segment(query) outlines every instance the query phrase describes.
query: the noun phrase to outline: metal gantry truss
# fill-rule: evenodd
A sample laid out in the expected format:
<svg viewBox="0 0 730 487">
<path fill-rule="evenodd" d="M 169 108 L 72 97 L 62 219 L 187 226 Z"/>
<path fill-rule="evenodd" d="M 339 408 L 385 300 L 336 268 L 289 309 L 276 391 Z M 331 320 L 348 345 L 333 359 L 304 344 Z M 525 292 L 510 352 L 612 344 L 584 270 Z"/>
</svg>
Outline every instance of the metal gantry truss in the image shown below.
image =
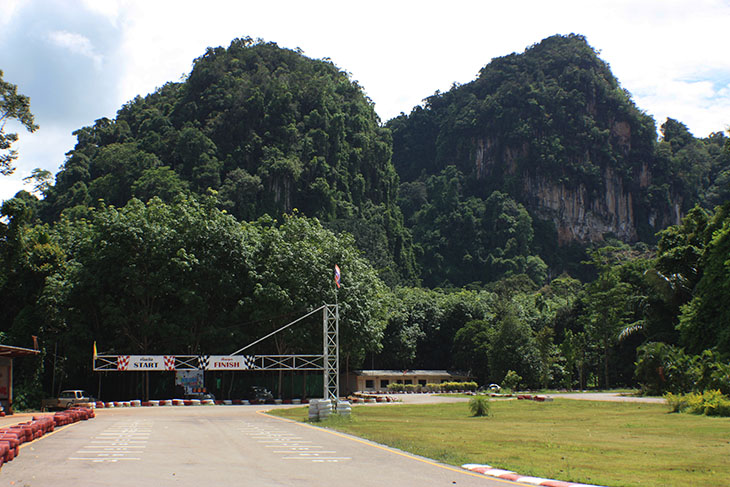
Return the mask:
<svg viewBox="0 0 730 487">
<path fill-rule="evenodd" d="M 338 304 L 333 305 L 325 305 L 324 309 L 323 324 L 324 346 L 324 398 L 336 401 L 339 397 L 340 390 L 339 385 L 339 314 Z"/>
<path fill-rule="evenodd" d="M 325 304 L 229 355 L 95 355 L 93 359 L 93 371 L 165 371 L 188 370 L 256 370 L 279 371 L 291 370 L 312 371 L 322 370 L 324 382 L 323 397 L 332 400 L 337 400 L 340 392 L 339 383 L 339 304 Z M 323 310 L 323 353 L 319 355 L 243 355 L 241 352 L 306 318 L 318 312 Z"/>
</svg>

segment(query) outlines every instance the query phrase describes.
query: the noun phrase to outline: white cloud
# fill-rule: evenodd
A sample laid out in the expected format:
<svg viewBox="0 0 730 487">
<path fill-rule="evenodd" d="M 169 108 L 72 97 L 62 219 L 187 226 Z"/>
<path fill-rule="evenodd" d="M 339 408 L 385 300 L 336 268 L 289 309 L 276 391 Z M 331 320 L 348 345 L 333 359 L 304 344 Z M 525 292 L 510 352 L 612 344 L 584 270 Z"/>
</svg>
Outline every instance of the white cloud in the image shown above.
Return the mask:
<svg viewBox="0 0 730 487">
<path fill-rule="evenodd" d="M 97 69 L 101 69 L 103 60 L 103 56 L 96 52 L 90 39 L 80 34 L 61 30 L 62 31 L 53 31 L 48 34 L 48 39 L 57 46 L 67 49 L 71 52 L 91 59 Z"/>
<path fill-rule="evenodd" d="M 105 17 L 114 25 L 116 25 L 116 21 L 118 17 L 121 6 L 119 1 L 113 0 L 81 0 L 86 10 L 99 14 Z"/>
<path fill-rule="evenodd" d="M 22 177 L 25 177 L 25 175 L 13 174 L 14 175 L 0 177 L 0 202 L 4 201 L 11 198 L 19 191 L 23 189 L 23 184 Z"/>
<path fill-rule="evenodd" d="M 13 126 L 10 130 L 18 133 L 19 139 L 13 146 L 18 152 L 18 158 L 15 162 L 16 171 L 10 176 L 0 176 L 0 202 L 13 197 L 21 189 L 32 191 L 32 185 L 26 185 L 21 179 L 29 176 L 34 168 L 41 168 L 49 170 L 55 175 L 65 160 L 64 154 L 73 148 L 75 144 L 75 137 L 64 127 L 49 125 L 42 125 L 35 133 L 28 133 L 20 126 Z"/>
<path fill-rule="evenodd" d="M 6 25 L 10 23 L 19 7 L 21 3 L 21 0 L 0 0 L 0 12 L 4 13 L 0 18 L 0 25 Z"/>
</svg>

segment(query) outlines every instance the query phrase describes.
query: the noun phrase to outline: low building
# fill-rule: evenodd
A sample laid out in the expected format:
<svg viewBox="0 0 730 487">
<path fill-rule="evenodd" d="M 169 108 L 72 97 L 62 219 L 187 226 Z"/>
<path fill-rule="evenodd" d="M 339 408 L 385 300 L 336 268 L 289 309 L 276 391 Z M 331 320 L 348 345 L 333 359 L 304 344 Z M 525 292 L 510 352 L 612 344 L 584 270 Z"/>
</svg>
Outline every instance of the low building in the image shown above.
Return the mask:
<svg viewBox="0 0 730 487">
<path fill-rule="evenodd" d="M 360 370 L 353 373 L 354 379 L 350 383 L 355 385 L 354 390 L 362 392 L 387 392 L 389 384 L 395 383 L 404 384 L 411 384 L 417 386 L 424 386 L 431 383 L 456 382 L 461 382 L 469 380 L 469 375 L 442 370 Z"/>
<path fill-rule="evenodd" d="M 12 414 L 13 394 L 12 384 L 13 382 L 13 358 L 25 356 L 31 356 L 39 354 L 38 350 L 16 347 L 5 345 L 0 345 L 0 404 L 5 413 Z"/>
</svg>

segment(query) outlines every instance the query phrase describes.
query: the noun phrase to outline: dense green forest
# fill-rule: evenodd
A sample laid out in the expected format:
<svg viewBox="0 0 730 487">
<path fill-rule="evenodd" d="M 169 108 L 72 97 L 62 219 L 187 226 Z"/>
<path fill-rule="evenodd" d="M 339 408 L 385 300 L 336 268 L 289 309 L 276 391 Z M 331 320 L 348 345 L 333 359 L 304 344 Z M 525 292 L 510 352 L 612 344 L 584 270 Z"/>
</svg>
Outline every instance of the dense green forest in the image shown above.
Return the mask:
<svg viewBox="0 0 730 487">
<path fill-rule="evenodd" d="M 524 387 L 580 388 L 637 385 L 652 393 L 714 388 L 730 393 L 730 327 L 723 297 L 729 294 L 730 144 L 722 132 L 696 139 L 683 123 L 669 118 L 660 125 L 640 110 L 582 35 L 550 37 L 520 53 L 491 60 L 474 81 L 428 97 L 424 105 L 382 124 L 360 86 L 329 60 L 314 60 L 272 43 L 236 38 L 228 48 L 209 48 L 183 81 L 166 85 L 121 107 L 116 116 L 76 130 L 77 143 L 53 181 L 42 170 L 34 173 L 41 198 L 23 191 L 2 204 L 0 227 L 0 343 L 29 346 L 31 336 L 40 337 L 41 355 L 18 363 L 15 392 L 20 405 L 31 406 L 63 385 L 96 388 L 89 362 L 94 340 L 102 353 L 226 353 L 337 297 L 341 310 L 341 356 L 344 367 L 459 369 L 484 382 L 501 382 L 508 372 Z M 315 327 L 288 330 L 257 353 L 312 353 L 322 344 Z M 550 207 L 544 194 L 575 195 L 592 221 L 561 219 L 571 208 Z M 107 394 L 140 395 L 139 384 L 125 383 L 111 388 Z M 342 288 L 335 291 L 331 272 L 336 263 L 343 270 Z M 595 200 L 628 201 L 601 209 Z M 151 394 L 163 394 L 162 383 Z"/>
</svg>

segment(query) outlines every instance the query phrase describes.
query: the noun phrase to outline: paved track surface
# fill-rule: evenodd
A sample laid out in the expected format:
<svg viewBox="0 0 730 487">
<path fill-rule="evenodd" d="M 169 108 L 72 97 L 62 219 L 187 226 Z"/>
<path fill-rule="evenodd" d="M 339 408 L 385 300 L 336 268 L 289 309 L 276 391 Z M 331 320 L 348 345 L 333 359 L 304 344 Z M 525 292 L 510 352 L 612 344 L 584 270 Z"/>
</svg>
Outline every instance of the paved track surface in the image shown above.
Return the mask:
<svg viewBox="0 0 730 487">
<path fill-rule="evenodd" d="M 656 403 L 661 404 L 667 401 L 661 397 L 646 397 L 629 395 L 625 395 L 618 393 L 607 392 L 597 393 L 587 393 L 581 392 L 579 393 L 564 393 L 550 394 L 551 397 L 556 398 L 564 398 L 580 400 L 602 401 L 617 402 L 629 402 L 652 403 Z"/>
<path fill-rule="evenodd" d="M 383 447 L 360 439 L 301 424 L 270 417 L 261 413 L 264 408 L 252 406 L 171 407 L 98 410 L 96 418 L 64 427 L 23 447 L 18 458 L 2 467 L 0 484 L 25 487 L 134 486 L 316 486 L 465 486 L 489 487 L 518 484 L 490 478 Z"/>
</svg>

